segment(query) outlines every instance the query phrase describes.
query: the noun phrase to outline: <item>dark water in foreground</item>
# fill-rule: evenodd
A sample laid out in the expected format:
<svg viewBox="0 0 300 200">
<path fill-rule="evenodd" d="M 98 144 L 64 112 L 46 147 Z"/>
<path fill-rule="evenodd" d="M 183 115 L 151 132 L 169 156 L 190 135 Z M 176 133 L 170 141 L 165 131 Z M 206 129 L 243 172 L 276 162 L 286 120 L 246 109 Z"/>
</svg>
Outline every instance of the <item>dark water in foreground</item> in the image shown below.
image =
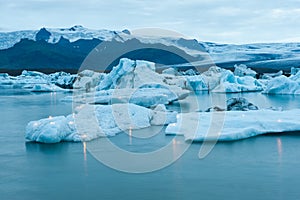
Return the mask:
<svg viewBox="0 0 300 200">
<path fill-rule="evenodd" d="M 129 174 L 110 169 L 95 159 L 88 151 L 84 151 L 83 143 L 62 143 L 53 145 L 30 143 L 25 143 L 24 136 L 24 129 L 29 121 L 52 116 L 68 114 L 72 112 L 71 104 L 63 103 L 58 100 L 68 94 L 31 94 L 0 90 L 0 200 L 27 199 L 300 199 L 300 193 L 299 187 L 300 181 L 300 133 L 294 133 L 283 135 L 276 135 L 261 136 L 234 142 L 218 143 L 210 154 L 204 159 L 200 160 L 197 155 L 202 144 L 192 144 L 188 150 L 178 161 L 163 169 L 152 173 L 142 174 Z M 244 96 L 262 108 L 273 106 L 277 107 L 281 106 L 285 109 L 300 108 L 300 97 L 294 96 L 266 96 L 255 93 L 242 94 L 233 94 L 228 96 Z M 110 139 L 121 146 L 125 146 L 133 152 L 143 152 L 161 146 L 171 138 L 160 134 L 156 135 L 153 139 L 140 143 L 134 140 L 130 140 L 124 133 Z M 209 95 L 202 94 L 198 96 L 203 100 L 203 109 L 209 104 Z M 193 109 L 189 107 L 185 110 Z"/>
</svg>

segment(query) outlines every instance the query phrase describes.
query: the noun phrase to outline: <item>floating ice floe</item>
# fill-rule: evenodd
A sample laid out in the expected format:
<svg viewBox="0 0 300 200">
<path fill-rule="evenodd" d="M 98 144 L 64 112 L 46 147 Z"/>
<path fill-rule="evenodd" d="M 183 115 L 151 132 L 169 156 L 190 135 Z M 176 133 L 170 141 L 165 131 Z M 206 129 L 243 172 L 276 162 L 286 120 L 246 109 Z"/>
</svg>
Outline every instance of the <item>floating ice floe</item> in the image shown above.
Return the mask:
<svg viewBox="0 0 300 200">
<path fill-rule="evenodd" d="M 73 85 L 73 88 L 78 89 L 83 89 L 90 92 L 91 88 L 95 88 L 100 82 L 104 77 L 105 75 L 106 74 L 102 73 L 95 72 L 91 70 L 85 70 L 83 71 L 78 73 L 78 76 L 76 80 Z"/>
<path fill-rule="evenodd" d="M 269 80 L 274 78 L 279 77 L 283 75 L 283 71 L 281 70 L 276 73 L 264 73 L 261 78 L 264 79 L 269 79 Z"/>
<path fill-rule="evenodd" d="M 163 69 L 162 74 L 166 74 L 171 75 L 178 76 L 179 74 L 178 70 L 174 68 L 168 68 L 164 70 Z"/>
<path fill-rule="evenodd" d="M 215 67 L 212 67 L 207 71 L 200 75 L 196 76 L 191 76 L 187 77 L 188 83 L 189 81 L 189 86 L 194 90 L 199 91 L 204 90 L 209 90 L 213 92 L 220 93 L 230 93 L 245 92 L 262 91 L 263 89 L 263 84 L 258 80 L 250 76 L 239 77 L 234 75 L 231 71 L 217 67 L 213 66 Z"/>
<path fill-rule="evenodd" d="M 130 88 L 126 89 L 113 89 L 97 91 L 93 93 L 86 93 L 72 96 L 68 96 L 60 100 L 66 102 L 86 103 L 93 104 L 104 104 L 125 103 L 131 103 L 142 106 L 146 107 L 150 107 L 155 106 L 159 104 L 169 104 L 175 101 L 184 99 L 189 95 L 188 91 L 179 89 L 175 91 L 171 91 L 169 88 L 165 88 L 160 85 L 144 85 L 143 87 L 135 89 Z"/>
<path fill-rule="evenodd" d="M 2 74 L 0 77 L 0 86 L 6 85 L 12 87 L 10 88 L 14 88 L 27 89 L 33 91 L 43 92 L 64 91 L 63 89 L 71 89 L 74 82 L 76 78 L 76 75 L 72 75 L 68 73 L 62 72 L 58 72 L 51 74 L 47 75 L 43 73 L 35 71 L 28 71 L 24 70 L 21 75 L 14 77 L 7 74 Z"/>
<path fill-rule="evenodd" d="M 280 95 L 289 94 L 299 95 L 300 93 L 300 73 L 299 71 L 296 75 L 292 75 L 289 77 L 287 77 L 283 75 L 272 79 L 267 83 L 266 87 L 263 92 L 263 93 L 268 94 L 276 94 Z"/>
<path fill-rule="evenodd" d="M 93 106 L 89 105 L 81 105 L 78 109 L 78 113 L 64 117 L 65 116 L 51 117 L 31 122 L 27 125 L 25 137 L 27 141 L 31 141 L 45 143 L 55 143 L 63 141 L 73 141 L 71 142 L 88 141 L 100 137 L 113 136 L 121 132 L 149 127 L 152 125 L 165 125 L 176 122 L 177 113 L 167 111 L 164 105 L 159 105 L 153 110 L 133 104 L 115 104 L 111 105 L 97 105 Z"/>
<path fill-rule="evenodd" d="M 247 67 L 246 65 L 242 64 L 240 65 L 234 65 L 235 70 L 234 71 L 234 75 L 237 76 L 241 77 L 248 76 L 255 77 L 257 73 L 253 70 Z"/>
<path fill-rule="evenodd" d="M 77 81 L 77 75 L 64 72 L 58 72 L 50 74 L 46 77 L 47 78 L 49 82 L 58 86 L 61 88 L 66 89 L 73 89 L 73 85 L 75 81 L 76 79 Z"/>
<path fill-rule="evenodd" d="M 32 85 L 28 85 L 24 86 L 24 88 L 29 87 L 28 89 L 32 92 L 53 92 L 66 91 L 66 90 L 53 84 L 34 84 Z"/>
<path fill-rule="evenodd" d="M 166 135 L 183 135 L 187 141 L 193 141 L 198 142 L 206 140 L 207 141 L 231 141 L 243 139 L 263 134 L 274 133 L 280 133 L 294 131 L 300 131 L 300 120 L 299 122 L 300 112 L 299 108 L 294 110 L 283 111 L 263 110 L 255 110 L 244 112 L 236 111 L 214 112 L 209 113 L 205 112 L 199 112 L 179 114 L 177 123 L 169 124 L 166 129 Z"/>
</svg>

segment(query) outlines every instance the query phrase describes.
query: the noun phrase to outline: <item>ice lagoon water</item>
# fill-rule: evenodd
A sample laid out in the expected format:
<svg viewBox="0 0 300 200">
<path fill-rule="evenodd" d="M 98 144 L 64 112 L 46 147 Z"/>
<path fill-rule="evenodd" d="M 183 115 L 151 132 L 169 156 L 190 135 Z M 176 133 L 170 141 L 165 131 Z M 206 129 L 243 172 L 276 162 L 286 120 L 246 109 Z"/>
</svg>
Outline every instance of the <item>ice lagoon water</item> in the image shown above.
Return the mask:
<svg viewBox="0 0 300 200">
<path fill-rule="evenodd" d="M 109 168 L 103 165 L 87 152 L 85 154 L 82 143 L 39 144 L 33 143 L 25 143 L 24 136 L 25 127 L 29 121 L 52 116 L 69 114 L 73 111 L 70 103 L 63 103 L 58 100 L 68 94 L 53 93 L 49 94 L 32 94 L 15 90 L 0 90 L 0 200 L 27 199 L 176 199 L 300 199 L 300 193 L 299 187 L 300 181 L 300 133 L 295 133 L 284 135 L 277 135 L 261 136 L 234 142 L 218 143 L 210 154 L 203 160 L 198 160 L 198 154 L 201 144 L 192 144 L 188 151 L 176 162 L 168 167 L 156 172 L 145 174 L 127 174 Z M 285 109 L 300 108 L 300 96 L 267 96 L 256 93 L 226 95 L 228 97 L 243 96 L 255 104 L 262 108 L 273 106 Z M 134 152 L 145 152 L 153 150 L 162 146 L 172 138 L 159 134 L 151 139 L 140 142 L 134 140 L 129 140 L 127 135 L 121 134 L 110 139 L 115 143 Z M 198 94 L 198 98 L 202 99 L 200 107 L 204 109 L 210 104 L 209 95 L 205 94 Z M 193 106 L 184 109 L 192 110 Z M 171 106 L 175 111 L 177 106 Z"/>
</svg>

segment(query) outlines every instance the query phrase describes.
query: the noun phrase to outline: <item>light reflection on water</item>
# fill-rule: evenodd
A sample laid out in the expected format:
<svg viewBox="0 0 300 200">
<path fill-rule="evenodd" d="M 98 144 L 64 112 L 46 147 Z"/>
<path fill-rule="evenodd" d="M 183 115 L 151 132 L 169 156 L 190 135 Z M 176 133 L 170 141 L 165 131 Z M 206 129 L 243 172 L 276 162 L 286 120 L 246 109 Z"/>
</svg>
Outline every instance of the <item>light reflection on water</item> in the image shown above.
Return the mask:
<svg viewBox="0 0 300 200">
<path fill-rule="evenodd" d="M 240 141 L 223 143 L 218 143 L 209 156 L 202 160 L 198 160 L 198 154 L 201 144 L 193 144 L 181 159 L 172 165 L 155 173 L 136 175 L 121 173 L 104 166 L 93 158 L 86 149 L 88 143 L 73 143 L 47 144 L 25 143 L 24 138 L 25 127 L 29 121 L 60 115 L 66 115 L 72 113 L 72 105 L 58 100 L 69 94 L 32 94 L 21 92 L 0 90 L 0 106 L 1 110 L 0 121 L 0 168 L 0 189 L 1 199 L 89 199 L 93 198 L 114 199 L 181 199 L 185 198 L 196 199 L 200 196 L 206 199 L 271 199 L 297 199 L 300 195 L 298 187 L 300 178 L 300 148 L 299 144 L 300 133 L 280 134 L 256 137 Z M 173 153 L 175 156 L 181 142 L 161 134 L 165 130 L 158 127 L 154 131 L 161 131 L 157 134 L 144 132 L 144 136 L 151 136 L 150 140 L 133 137 L 139 133 L 133 130 L 129 135 L 123 134 L 110 138 L 112 142 L 133 152 L 145 152 L 154 150 L 164 145 L 168 142 L 172 142 Z M 300 96 L 267 96 L 254 93 L 246 93 L 244 94 L 230 94 L 225 97 L 243 96 L 261 108 L 278 107 L 285 109 L 300 108 Z M 196 97 L 200 99 L 199 109 L 209 108 L 211 95 L 200 94 Z M 184 109 L 192 112 L 195 107 L 186 103 Z M 168 106 L 174 110 L 178 109 L 175 105 Z"/>
</svg>

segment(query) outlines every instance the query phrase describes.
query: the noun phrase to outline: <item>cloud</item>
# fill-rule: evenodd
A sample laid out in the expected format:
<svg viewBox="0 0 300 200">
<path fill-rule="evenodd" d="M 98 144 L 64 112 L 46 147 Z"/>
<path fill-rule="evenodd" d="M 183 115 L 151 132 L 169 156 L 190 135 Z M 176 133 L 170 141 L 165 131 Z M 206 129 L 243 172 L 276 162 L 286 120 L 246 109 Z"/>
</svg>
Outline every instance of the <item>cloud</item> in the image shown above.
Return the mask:
<svg viewBox="0 0 300 200">
<path fill-rule="evenodd" d="M 26 0 L 2 0 L 0 10 L 0 20 L 2 19 L 1 25 L 7 30 L 30 29 L 36 29 L 44 26 L 49 27 L 67 27 L 77 24 L 81 24 L 90 28 L 100 29 L 104 28 L 116 30 L 141 28 L 144 27 L 154 27 L 170 29 L 201 40 L 208 41 L 213 41 L 225 43 L 240 43 L 280 41 L 290 38 L 300 38 L 300 26 L 299 28 L 300 15 L 299 0 L 274 1 L 268 0 L 264 1 L 258 0 L 249 1 L 231 0 L 180 0 L 182 1 L 170 0 L 161 1 L 153 0 L 112 0 L 108 1 L 96 0 Z"/>
</svg>

